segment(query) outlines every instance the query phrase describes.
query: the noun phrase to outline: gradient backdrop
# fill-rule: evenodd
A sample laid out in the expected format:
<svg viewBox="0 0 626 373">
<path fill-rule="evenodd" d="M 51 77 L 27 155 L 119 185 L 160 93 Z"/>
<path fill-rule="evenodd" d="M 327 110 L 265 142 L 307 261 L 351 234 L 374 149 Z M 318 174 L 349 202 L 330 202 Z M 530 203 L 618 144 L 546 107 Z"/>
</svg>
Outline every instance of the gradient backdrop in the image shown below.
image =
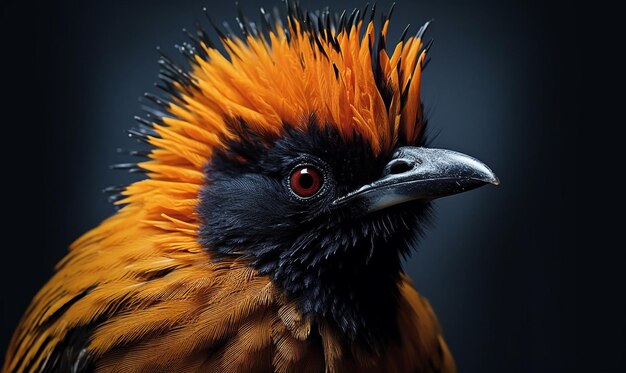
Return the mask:
<svg viewBox="0 0 626 373">
<path fill-rule="evenodd" d="M 437 312 L 461 372 L 541 372 L 570 371 L 574 366 L 575 336 L 569 324 L 575 317 L 566 300 L 572 292 L 567 281 L 573 273 L 573 256 L 567 252 L 573 239 L 565 239 L 573 209 L 566 202 L 569 161 L 565 146 L 575 129 L 564 109 L 572 96 L 574 68 L 565 69 L 566 48 L 575 42 L 568 33 L 576 18 L 571 6 L 530 1 L 507 2 L 479 0 L 459 3 L 403 0 L 397 4 L 389 40 L 395 40 L 408 22 L 414 31 L 427 20 L 435 19 L 427 35 L 435 39 L 422 90 L 433 133 L 440 132 L 433 144 L 473 155 L 490 165 L 503 182 L 498 189 L 490 186 L 437 202 L 437 223 L 405 266 L 420 292 L 429 298 Z M 100 189 L 134 180 L 130 175 L 108 169 L 109 164 L 128 160 L 115 150 L 136 146 L 124 133 L 140 110 L 137 98 L 152 87 L 158 71 L 156 45 L 176 56 L 175 43 L 185 40 L 181 28 L 193 28 L 196 18 L 204 21 L 201 9 L 209 1 L 54 1 L 21 3 L 4 0 L 0 8 L 3 89 L 13 98 L 3 102 L 2 137 L 21 147 L 23 154 L 4 154 L 3 185 L 8 188 L 2 210 L 15 223 L 3 230 L 17 240 L 15 245 L 4 245 L 0 345 L 3 352 L 20 315 L 73 240 L 114 212 Z M 234 1 L 224 0 L 210 6 L 213 20 L 235 20 Z M 301 1 L 309 9 L 327 5 L 339 8 L 363 7 L 362 1 L 310 1 Z M 283 6 L 275 0 L 239 2 L 250 18 L 255 18 L 259 7 Z M 596 371 L 609 371 L 611 363 L 624 358 L 614 357 L 597 362 Z M 378 0 L 378 9 L 387 9 L 391 2 Z M 37 161 L 24 162 L 25 152 Z"/>
</svg>

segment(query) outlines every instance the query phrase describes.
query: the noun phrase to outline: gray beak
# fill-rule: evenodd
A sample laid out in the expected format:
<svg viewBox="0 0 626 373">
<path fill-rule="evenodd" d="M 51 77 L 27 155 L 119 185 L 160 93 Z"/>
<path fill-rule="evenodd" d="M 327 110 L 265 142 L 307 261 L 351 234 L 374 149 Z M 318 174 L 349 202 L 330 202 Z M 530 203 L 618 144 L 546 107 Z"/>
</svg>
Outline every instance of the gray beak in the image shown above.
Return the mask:
<svg viewBox="0 0 626 373">
<path fill-rule="evenodd" d="M 499 185 L 499 180 L 496 176 L 485 164 L 474 158 L 460 153 L 448 150 L 406 146 L 398 149 L 389 163 L 385 167 L 382 178 L 359 188 L 335 200 L 332 205 L 339 206 L 349 204 L 361 211 L 373 212 L 406 202 L 416 200 L 430 200 L 471 190 L 486 184 Z"/>
</svg>

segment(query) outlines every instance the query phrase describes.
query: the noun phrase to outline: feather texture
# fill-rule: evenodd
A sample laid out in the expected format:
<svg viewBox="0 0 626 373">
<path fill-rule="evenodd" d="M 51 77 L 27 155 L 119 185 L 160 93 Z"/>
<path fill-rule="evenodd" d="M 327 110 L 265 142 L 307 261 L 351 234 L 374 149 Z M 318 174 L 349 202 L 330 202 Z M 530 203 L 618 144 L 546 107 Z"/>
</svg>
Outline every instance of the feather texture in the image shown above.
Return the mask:
<svg viewBox="0 0 626 373">
<path fill-rule="evenodd" d="M 137 164 L 149 177 L 125 188 L 115 204 L 126 205 L 113 216 L 72 244 L 68 255 L 58 264 L 56 274 L 35 297 L 13 335 L 2 372 L 43 372 L 68 367 L 68 371 L 129 372 L 140 371 L 195 371 L 246 372 L 250 371 L 307 372 L 383 371 L 394 372 L 452 372 L 455 368 L 429 304 L 416 293 L 406 276 L 401 278 L 397 319 L 401 338 L 380 351 L 371 351 L 349 344 L 324 319 L 310 320 L 265 276 L 261 276 L 243 260 L 227 259 L 216 262 L 198 242 L 198 196 L 206 178 L 203 168 L 216 150 L 235 135 L 232 118 L 238 118 L 262 137 L 277 137 L 284 125 L 305 126 L 307 117 L 314 113 L 321 125 L 333 125 L 348 139 L 356 133 L 365 138 L 376 153 L 389 150 L 397 143 L 414 144 L 423 129 L 419 84 L 426 53 L 421 33 L 398 43 L 390 55 L 384 47 L 389 24 L 388 16 L 379 31 L 373 21 L 367 21 L 365 11 L 333 22 L 327 13 L 316 16 L 302 13 L 298 6 L 288 6 L 288 21 L 272 20 L 264 13 L 267 33 L 259 33 L 240 16 L 244 36 L 219 37 L 226 52 L 220 52 L 201 29 L 195 46 L 180 47 L 193 64 L 188 73 L 163 55 L 161 62 L 166 91 L 173 91 L 171 101 L 148 95 L 149 99 L 169 113 L 152 110 L 147 123 L 154 128 L 129 133 L 153 146 L 146 161 Z"/>
<path fill-rule="evenodd" d="M 174 220 L 162 213 L 159 226 L 152 223 L 156 217 L 146 214 L 151 203 L 163 203 L 156 198 L 144 202 L 147 208 L 139 209 L 129 206 L 78 241 L 68 256 L 59 266 L 57 274 L 38 294 L 13 339 L 3 371 L 40 371 L 52 362 L 55 347 L 64 343 L 71 330 L 96 323 L 84 346 L 97 371 L 214 371 L 235 372 L 274 370 L 278 372 L 309 371 L 341 372 L 356 369 L 360 371 L 391 371 L 450 372 L 452 366 L 450 355 L 441 337 L 432 309 L 415 291 L 407 278 L 403 277 L 400 287 L 401 300 L 397 319 L 402 335 L 397 344 L 388 346 L 381 356 L 345 344 L 331 326 L 319 321 L 307 320 L 288 299 L 281 295 L 267 277 L 259 276 L 243 262 L 212 262 L 205 251 L 198 247 L 190 221 Z M 55 313 L 70 302 L 71 306 L 55 317 Z M 139 222 L 121 230 L 119 224 L 128 225 L 129 221 Z M 67 294 L 83 294 L 77 301 Z M 152 243 L 146 245 L 144 237 L 153 237 Z"/>
</svg>

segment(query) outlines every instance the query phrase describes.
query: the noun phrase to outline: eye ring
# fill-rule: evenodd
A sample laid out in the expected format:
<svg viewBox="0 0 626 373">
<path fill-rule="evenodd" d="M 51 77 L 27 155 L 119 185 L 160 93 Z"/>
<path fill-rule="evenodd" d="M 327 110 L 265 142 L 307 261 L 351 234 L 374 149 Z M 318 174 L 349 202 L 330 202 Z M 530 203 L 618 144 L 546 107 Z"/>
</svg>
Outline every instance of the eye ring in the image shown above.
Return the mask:
<svg viewBox="0 0 626 373">
<path fill-rule="evenodd" d="M 311 165 L 305 164 L 307 165 L 301 165 L 295 168 L 291 173 L 289 177 L 289 188 L 298 198 L 308 199 L 316 195 L 322 188 L 325 180 L 322 172 L 317 168 Z"/>
</svg>

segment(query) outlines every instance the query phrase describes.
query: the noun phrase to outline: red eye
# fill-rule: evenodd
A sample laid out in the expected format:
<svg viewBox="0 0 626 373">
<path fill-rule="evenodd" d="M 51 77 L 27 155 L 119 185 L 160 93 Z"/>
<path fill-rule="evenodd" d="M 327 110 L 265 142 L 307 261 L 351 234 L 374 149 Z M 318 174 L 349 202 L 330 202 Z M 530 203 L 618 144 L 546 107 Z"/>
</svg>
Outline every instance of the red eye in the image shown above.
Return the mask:
<svg viewBox="0 0 626 373">
<path fill-rule="evenodd" d="M 307 198 L 312 196 L 318 192 L 322 185 L 323 179 L 320 172 L 316 169 L 310 166 L 303 166 L 295 169 L 290 177 L 290 186 L 293 192 L 300 197 Z"/>
</svg>

